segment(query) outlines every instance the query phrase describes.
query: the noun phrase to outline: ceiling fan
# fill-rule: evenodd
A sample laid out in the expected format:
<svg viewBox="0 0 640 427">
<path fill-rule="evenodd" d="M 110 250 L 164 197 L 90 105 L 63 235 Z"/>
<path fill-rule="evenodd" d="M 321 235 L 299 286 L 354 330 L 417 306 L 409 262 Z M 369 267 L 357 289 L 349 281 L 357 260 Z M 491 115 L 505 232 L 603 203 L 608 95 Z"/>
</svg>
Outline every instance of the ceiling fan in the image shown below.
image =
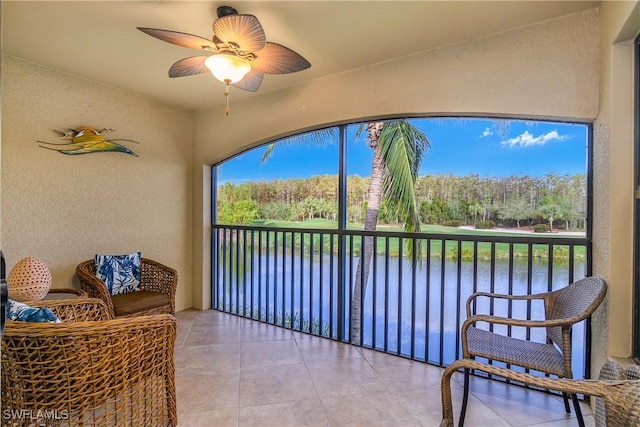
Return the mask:
<svg viewBox="0 0 640 427">
<path fill-rule="evenodd" d="M 211 40 L 191 34 L 161 29 L 137 27 L 137 29 L 151 36 L 175 45 L 205 51 L 206 55 L 189 57 L 179 60 L 169 68 L 169 77 L 181 77 L 199 74 L 209 71 L 219 80 L 226 84 L 225 95 L 227 99 L 226 115 L 229 115 L 228 98 L 230 85 L 248 91 L 256 91 L 261 85 L 265 74 L 284 74 L 296 72 L 309 68 L 311 64 L 302 56 L 290 49 L 277 43 L 267 42 L 263 28 L 255 16 L 247 14 L 238 14 L 237 10 L 229 6 L 222 6 L 217 9 L 218 19 L 213 21 L 213 36 Z"/>
</svg>

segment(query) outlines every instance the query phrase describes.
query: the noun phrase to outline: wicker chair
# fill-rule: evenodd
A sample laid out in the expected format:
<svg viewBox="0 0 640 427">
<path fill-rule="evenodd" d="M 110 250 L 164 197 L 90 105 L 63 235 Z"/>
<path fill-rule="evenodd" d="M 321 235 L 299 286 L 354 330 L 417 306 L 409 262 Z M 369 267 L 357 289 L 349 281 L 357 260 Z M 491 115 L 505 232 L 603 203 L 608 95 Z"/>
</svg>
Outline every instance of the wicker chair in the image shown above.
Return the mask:
<svg viewBox="0 0 640 427">
<path fill-rule="evenodd" d="M 572 378 L 571 347 L 571 329 L 574 324 L 589 317 L 603 301 L 608 287 L 603 279 L 595 277 L 586 277 L 558 290 L 541 294 L 514 296 L 479 292 L 472 294 L 467 301 L 467 318 L 461 329 L 463 358 L 468 359 L 479 357 L 492 361 L 498 361 L 549 374 L 562 378 Z M 544 304 L 545 320 L 525 320 L 493 316 L 474 313 L 475 300 L 482 297 L 493 299 L 530 301 L 541 300 Z M 536 328 L 546 328 L 547 343 L 541 343 L 505 336 L 476 326 L 480 321 L 493 325 L 501 325 Z M 468 401 L 470 368 L 464 367 L 464 393 L 459 425 L 463 426 Z M 584 426 L 577 395 L 571 394 L 576 413 L 580 426 Z M 474 364 L 476 370 L 487 371 L 490 365 L 486 364 Z M 563 394 L 566 412 L 570 412 L 567 394 Z"/>
<path fill-rule="evenodd" d="M 177 271 L 160 263 L 146 258 L 141 258 L 141 274 L 140 291 L 121 294 L 111 296 L 105 283 L 95 276 L 94 260 L 88 260 L 79 264 L 75 270 L 82 290 L 86 291 L 90 297 L 102 299 L 114 317 L 125 317 L 155 314 L 175 314 L 175 295 L 177 283 Z"/>
<path fill-rule="evenodd" d="M 2 425 L 107 426 L 177 426 L 174 362 L 173 358 L 176 328 L 176 318 L 167 314 L 105 320 L 111 316 L 104 303 L 96 299 L 79 298 L 70 301 L 40 302 L 36 305 L 50 307 L 64 322 L 56 324 L 7 321 L 2 340 L 1 366 L 2 370 L 1 383 Z"/>
<path fill-rule="evenodd" d="M 602 416 L 606 416 L 606 424 L 598 424 L 598 410 L 596 410 L 596 426 L 623 427 L 640 425 L 640 381 L 636 380 L 578 380 L 543 377 L 516 371 L 492 365 L 488 365 L 472 359 L 461 359 L 448 366 L 445 370 L 442 379 L 442 398 L 443 418 L 440 427 L 453 427 L 454 423 L 450 383 L 451 375 L 459 369 L 469 370 L 476 369 L 517 382 L 550 390 L 554 390 L 573 395 L 580 393 L 590 396 L 597 396 L 602 399 L 604 411 Z"/>
<path fill-rule="evenodd" d="M 621 365 L 611 359 L 602 366 L 599 376 L 599 380 L 611 381 L 614 380 L 640 380 L 640 366 L 638 365 L 631 365 L 623 369 Z M 595 419 L 596 427 L 606 427 L 609 425 L 607 421 L 607 411 L 605 407 L 605 401 L 601 398 L 597 396 L 595 404 Z M 626 409 L 627 411 L 635 409 L 637 417 L 637 400 L 636 402 L 636 408 Z M 636 419 L 634 424 L 638 424 L 639 419 Z M 617 422 L 616 420 L 612 420 L 611 424 Z M 636 382 L 640 385 L 640 381 Z"/>
</svg>

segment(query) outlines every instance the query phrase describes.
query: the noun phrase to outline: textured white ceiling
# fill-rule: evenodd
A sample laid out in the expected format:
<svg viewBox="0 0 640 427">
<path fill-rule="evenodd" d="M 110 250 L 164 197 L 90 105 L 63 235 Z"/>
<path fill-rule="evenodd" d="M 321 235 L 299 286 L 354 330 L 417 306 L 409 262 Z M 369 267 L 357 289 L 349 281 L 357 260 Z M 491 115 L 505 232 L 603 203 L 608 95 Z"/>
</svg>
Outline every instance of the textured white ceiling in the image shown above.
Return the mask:
<svg viewBox="0 0 640 427">
<path fill-rule="evenodd" d="M 260 91 L 252 93 L 232 88 L 234 100 L 278 90 L 325 76 L 447 45 L 453 44 L 587 9 L 597 7 L 598 1 L 282 1 L 33 1 L 3 0 L 2 5 L 2 51 L 7 54 L 87 79 L 144 95 L 168 104 L 195 110 L 209 108 L 224 103 L 224 85 L 208 74 L 170 79 L 167 72 L 172 63 L 184 57 L 198 55 L 198 51 L 171 45 L 139 32 L 137 26 L 160 28 L 190 33 L 210 39 L 212 35 L 211 24 L 216 17 L 216 7 L 223 5 L 233 6 L 241 13 L 254 14 L 261 23 L 269 41 L 282 44 L 303 55 L 312 65 L 310 69 L 289 75 L 266 75 Z"/>
</svg>

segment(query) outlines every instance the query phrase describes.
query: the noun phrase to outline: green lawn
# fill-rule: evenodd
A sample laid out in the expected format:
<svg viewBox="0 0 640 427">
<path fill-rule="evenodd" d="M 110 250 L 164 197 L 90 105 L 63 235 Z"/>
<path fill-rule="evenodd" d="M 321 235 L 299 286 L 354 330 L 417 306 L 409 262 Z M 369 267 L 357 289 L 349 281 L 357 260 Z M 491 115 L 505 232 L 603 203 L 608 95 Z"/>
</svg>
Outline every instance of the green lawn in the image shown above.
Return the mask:
<svg viewBox="0 0 640 427">
<path fill-rule="evenodd" d="M 337 230 L 337 221 L 316 218 L 305 221 L 289 221 L 261 220 L 255 221 L 252 225 L 274 228 L 289 228 Z M 464 235 L 505 236 L 504 232 L 485 230 L 463 229 L 430 224 L 421 226 L 422 233 Z M 303 245 L 305 253 L 309 253 L 313 244 L 313 251 L 318 253 L 320 246 L 320 236 L 305 234 L 294 233 L 293 238 L 296 251 Z M 399 238 L 393 238 L 377 237 L 377 254 L 384 254 L 388 239 L 389 251 L 389 256 L 399 256 Z M 426 255 L 426 245 L 430 243 L 431 256 L 442 257 L 442 240 L 437 240 L 421 241 L 423 257 Z M 477 250 L 479 259 L 491 259 L 491 243 L 480 242 Z M 495 243 L 495 255 L 497 259 L 509 257 L 509 245 L 505 243 Z M 455 259 L 458 255 L 458 242 L 448 241 L 445 248 L 445 257 Z M 462 242 L 462 259 L 467 260 L 473 259 L 474 246 L 472 242 Z M 540 258 L 548 258 L 548 245 L 532 245 L 533 257 Z M 567 246 L 555 246 L 553 258 L 559 260 L 568 259 L 569 251 Z M 361 246 L 361 236 L 354 236 L 352 240 L 347 238 L 347 251 L 350 251 L 350 243 L 353 242 L 353 251 L 355 256 L 359 255 Z M 337 252 L 337 242 L 334 237 L 334 247 L 330 248 L 330 234 L 323 235 L 323 253 Z M 514 257 L 528 257 L 528 244 L 515 244 L 514 249 Z M 377 231 L 404 231 L 400 226 L 378 225 Z M 585 248 L 578 245 L 575 249 L 576 259 L 585 259 Z M 354 230 L 363 230 L 363 224 L 349 223 L 346 228 Z M 291 232 L 282 237 L 282 233 L 278 233 L 278 240 L 281 244 L 283 238 L 291 241 Z M 508 236 L 525 236 L 532 237 L 531 233 L 509 233 Z M 403 248 L 403 255 L 407 254 L 407 239 L 404 239 Z M 553 234 L 545 234 L 544 237 L 553 237 Z M 287 247 L 291 246 L 290 242 Z"/>
</svg>

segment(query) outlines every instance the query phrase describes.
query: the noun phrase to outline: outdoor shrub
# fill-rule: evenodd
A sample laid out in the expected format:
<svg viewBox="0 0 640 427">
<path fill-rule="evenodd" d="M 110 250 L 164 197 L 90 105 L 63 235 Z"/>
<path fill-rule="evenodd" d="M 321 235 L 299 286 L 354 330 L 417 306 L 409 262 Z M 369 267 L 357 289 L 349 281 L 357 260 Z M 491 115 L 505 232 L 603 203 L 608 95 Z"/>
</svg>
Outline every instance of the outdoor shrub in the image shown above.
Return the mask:
<svg viewBox="0 0 640 427">
<path fill-rule="evenodd" d="M 496 226 L 495 222 L 490 220 L 485 220 L 483 221 L 478 221 L 475 226 L 476 229 L 486 229 L 495 228 Z"/>
<path fill-rule="evenodd" d="M 474 253 L 472 248 L 467 247 L 463 247 L 461 252 L 460 254 L 460 258 L 465 261 L 469 261 L 473 260 L 473 257 Z M 458 250 L 458 246 L 452 248 L 447 251 L 447 258 L 453 260 L 457 260 L 459 254 Z"/>
<path fill-rule="evenodd" d="M 550 231 L 550 226 L 547 224 L 538 224 L 534 225 L 534 232 L 539 233 L 551 232 Z"/>
<path fill-rule="evenodd" d="M 287 221 L 291 219 L 293 214 L 292 209 L 290 205 L 286 203 L 278 201 L 279 202 L 271 202 L 258 205 L 258 211 L 260 219 L 283 220 Z"/>
<path fill-rule="evenodd" d="M 451 220 L 443 222 L 442 226 L 453 227 L 459 227 L 462 225 L 461 221 L 457 220 Z"/>
<path fill-rule="evenodd" d="M 566 246 L 554 246 L 553 251 L 553 255 L 554 259 L 561 259 L 565 260 L 569 259 L 569 248 Z"/>
</svg>

